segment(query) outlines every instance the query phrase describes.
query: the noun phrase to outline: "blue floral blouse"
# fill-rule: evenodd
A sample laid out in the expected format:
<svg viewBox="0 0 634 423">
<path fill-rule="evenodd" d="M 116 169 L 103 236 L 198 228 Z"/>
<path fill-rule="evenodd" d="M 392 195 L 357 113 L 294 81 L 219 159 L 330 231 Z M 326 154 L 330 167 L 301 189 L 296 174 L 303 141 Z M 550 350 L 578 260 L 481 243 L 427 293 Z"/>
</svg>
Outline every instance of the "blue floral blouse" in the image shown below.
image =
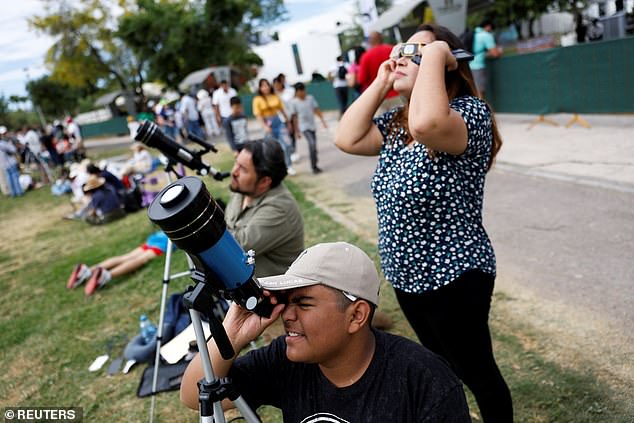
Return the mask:
<svg viewBox="0 0 634 423">
<path fill-rule="evenodd" d="M 409 293 L 419 293 L 437 289 L 451 282 L 468 270 L 478 269 L 495 276 L 496 266 L 494 251 L 482 223 L 483 192 L 486 172 L 493 141 L 491 112 L 485 102 L 471 95 L 453 99 L 449 106 L 462 115 L 468 129 L 468 145 L 465 152 L 457 156 L 437 151 L 432 159 L 423 143 L 415 142 L 406 147 L 406 135 L 403 129 L 393 132 L 389 131 L 389 123 L 398 109 L 393 109 L 373 120 L 384 137 L 377 167 L 372 180 L 372 190 L 377 208 L 379 232 L 379 249 L 383 273 L 388 281 L 396 288 Z"/>
</svg>

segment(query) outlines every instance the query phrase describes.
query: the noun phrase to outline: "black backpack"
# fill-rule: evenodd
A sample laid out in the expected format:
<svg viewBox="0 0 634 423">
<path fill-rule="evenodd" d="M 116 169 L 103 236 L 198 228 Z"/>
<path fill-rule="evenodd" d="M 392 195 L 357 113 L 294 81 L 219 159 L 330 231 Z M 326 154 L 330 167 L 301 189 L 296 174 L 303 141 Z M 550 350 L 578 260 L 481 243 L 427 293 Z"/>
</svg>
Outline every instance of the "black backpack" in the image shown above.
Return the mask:
<svg viewBox="0 0 634 423">
<path fill-rule="evenodd" d="M 475 32 L 473 29 L 467 28 L 466 28 L 464 32 L 459 37 L 463 44 L 465 49 L 470 52 L 474 53 L 473 49 Z"/>
<path fill-rule="evenodd" d="M 345 79 L 347 72 L 348 72 L 345 66 L 344 65 L 340 65 L 337 72 L 337 75 L 339 79 Z"/>
</svg>

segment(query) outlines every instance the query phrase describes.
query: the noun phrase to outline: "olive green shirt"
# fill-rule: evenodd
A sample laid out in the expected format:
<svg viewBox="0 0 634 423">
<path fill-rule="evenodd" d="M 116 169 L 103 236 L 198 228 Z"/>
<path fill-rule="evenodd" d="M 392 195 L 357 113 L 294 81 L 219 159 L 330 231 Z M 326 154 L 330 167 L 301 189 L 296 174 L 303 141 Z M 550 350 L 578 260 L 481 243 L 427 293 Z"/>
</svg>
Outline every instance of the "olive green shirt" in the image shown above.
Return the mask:
<svg viewBox="0 0 634 423">
<path fill-rule="evenodd" d="M 262 277 L 283 274 L 294 260 L 304 249 L 304 239 L 303 220 L 298 205 L 290 192 L 284 185 L 281 184 L 256 198 L 250 205 L 242 209 L 244 195 L 237 193 L 233 193 L 225 211 L 225 220 L 229 231 L 245 251 L 255 250 L 255 277 Z"/>
</svg>

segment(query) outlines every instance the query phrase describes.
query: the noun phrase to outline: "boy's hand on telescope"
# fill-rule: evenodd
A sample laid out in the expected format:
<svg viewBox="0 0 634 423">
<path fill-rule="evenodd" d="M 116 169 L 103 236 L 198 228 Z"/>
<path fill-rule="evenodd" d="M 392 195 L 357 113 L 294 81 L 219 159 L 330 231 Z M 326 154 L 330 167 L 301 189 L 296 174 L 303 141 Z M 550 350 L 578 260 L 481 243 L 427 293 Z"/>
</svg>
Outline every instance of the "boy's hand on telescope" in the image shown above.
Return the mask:
<svg viewBox="0 0 634 423">
<path fill-rule="evenodd" d="M 239 351 L 254 339 L 261 335 L 263 331 L 277 319 L 285 307 L 285 304 L 278 304 L 276 297 L 269 294 L 268 291 L 264 291 L 266 296 L 271 297 L 271 303 L 275 305 L 270 317 L 266 318 L 258 315 L 243 308 L 235 303 L 232 304 L 223 321 L 223 325 L 228 336 L 235 350 Z"/>
</svg>

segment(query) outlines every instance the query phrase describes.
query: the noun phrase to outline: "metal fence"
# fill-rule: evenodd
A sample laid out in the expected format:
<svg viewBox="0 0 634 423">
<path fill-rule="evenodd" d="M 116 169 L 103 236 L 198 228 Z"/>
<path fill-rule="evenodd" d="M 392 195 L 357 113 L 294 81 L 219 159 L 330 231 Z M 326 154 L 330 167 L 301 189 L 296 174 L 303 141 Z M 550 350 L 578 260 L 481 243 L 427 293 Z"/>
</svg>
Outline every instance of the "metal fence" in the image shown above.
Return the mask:
<svg viewBox="0 0 634 423">
<path fill-rule="evenodd" d="M 489 61 L 489 87 L 487 91 L 487 97 L 497 112 L 539 114 L 560 113 L 619 113 L 634 112 L 634 37 L 554 48 L 546 51 L 511 56 Z"/>
</svg>

